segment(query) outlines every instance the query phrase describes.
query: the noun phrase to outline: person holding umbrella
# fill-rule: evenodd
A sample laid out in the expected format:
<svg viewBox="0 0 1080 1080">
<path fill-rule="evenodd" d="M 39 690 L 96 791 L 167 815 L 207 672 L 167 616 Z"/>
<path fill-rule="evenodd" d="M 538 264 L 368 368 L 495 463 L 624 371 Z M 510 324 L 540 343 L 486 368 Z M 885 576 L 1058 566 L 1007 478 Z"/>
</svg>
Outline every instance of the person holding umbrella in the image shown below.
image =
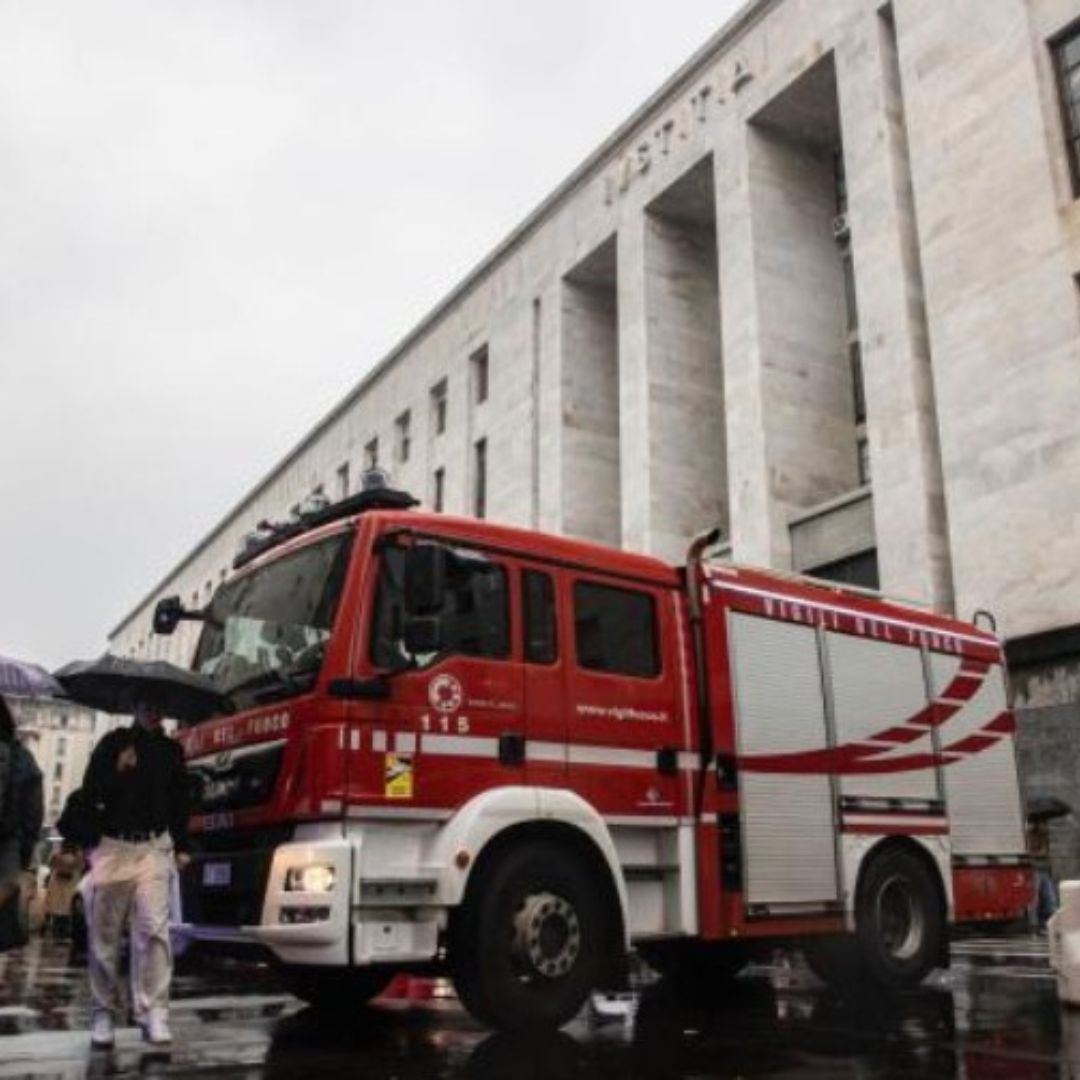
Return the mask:
<svg viewBox="0 0 1080 1080">
<path fill-rule="evenodd" d="M 192 723 L 231 709 L 231 704 L 209 679 L 163 661 L 145 661 L 106 654 L 95 660 L 70 662 L 54 674 L 67 697 L 108 713 L 134 716 L 134 724 L 106 734 L 90 756 L 78 802 L 77 833 L 100 838 L 89 852 L 90 872 L 86 889 L 90 980 L 95 1005 L 91 1044 L 108 1048 L 114 1041 L 113 1022 L 121 1001 L 118 973 L 121 938 L 130 912 L 132 1009 L 145 1038 L 152 1044 L 169 1044 L 168 1003 L 173 964 L 169 931 L 170 899 L 176 873 L 190 862 L 188 782 L 182 747 L 162 731 L 163 716 Z"/>
<path fill-rule="evenodd" d="M 113 1021 L 121 1001 L 118 971 L 121 939 L 130 914 L 131 928 L 131 983 L 133 1012 L 147 1042 L 161 1046 L 173 1040 L 168 1025 L 168 1004 L 172 970 L 172 956 L 169 929 L 170 890 L 175 868 L 182 870 L 190 860 L 188 789 L 182 748 L 162 731 L 161 707 L 143 698 L 133 703 L 134 723 L 106 734 L 92 753 L 83 782 L 83 795 L 101 833 L 100 841 L 90 852 L 91 874 L 88 911 L 89 968 L 94 1007 L 92 1044 L 100 1049 L 114 1045 Z"/>
</svg>

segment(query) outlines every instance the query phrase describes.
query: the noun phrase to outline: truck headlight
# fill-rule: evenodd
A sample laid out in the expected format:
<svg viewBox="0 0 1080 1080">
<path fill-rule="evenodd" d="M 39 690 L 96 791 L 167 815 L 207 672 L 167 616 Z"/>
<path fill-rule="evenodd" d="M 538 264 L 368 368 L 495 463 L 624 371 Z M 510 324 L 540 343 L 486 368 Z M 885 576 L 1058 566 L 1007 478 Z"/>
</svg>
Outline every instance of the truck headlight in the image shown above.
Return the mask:
<svg viewBox="0 0 1080 1080">
<path fill-rule="evenodd" d="M 296 867 L 288 869 L 285 878 L 285 892 L 329 893 L 333 890 L 335 882 L 335 870 L 333 866 L 316 864 L 302 867 Z"/>
</svg>

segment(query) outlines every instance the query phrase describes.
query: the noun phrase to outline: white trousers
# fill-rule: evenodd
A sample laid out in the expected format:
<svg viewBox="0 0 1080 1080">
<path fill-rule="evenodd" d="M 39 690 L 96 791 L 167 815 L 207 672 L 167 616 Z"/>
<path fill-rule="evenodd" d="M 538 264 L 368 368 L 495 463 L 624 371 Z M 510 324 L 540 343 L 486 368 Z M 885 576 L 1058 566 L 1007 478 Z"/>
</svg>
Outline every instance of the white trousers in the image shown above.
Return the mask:
<svg viewBox="0 0 1080 1080">
<path fill-rule="evenodd" d="M 163 1015 L 167 1009 L 173 962 L 169 932 L 170 894 L 175 876 L 172 840 L 166 833 L 149 842 L 130 842 L 104 837 L 90 855 L 91 868 L 87 909 L 90 985 L 96 1007 L 122 1017 L 124 1004 L 118 973 L 121 942 L 129 917 L 131 924 L 130 976 L 132 1006 L 136 1022 L 145 1023 L 153 1012 Z"/>
</svg>

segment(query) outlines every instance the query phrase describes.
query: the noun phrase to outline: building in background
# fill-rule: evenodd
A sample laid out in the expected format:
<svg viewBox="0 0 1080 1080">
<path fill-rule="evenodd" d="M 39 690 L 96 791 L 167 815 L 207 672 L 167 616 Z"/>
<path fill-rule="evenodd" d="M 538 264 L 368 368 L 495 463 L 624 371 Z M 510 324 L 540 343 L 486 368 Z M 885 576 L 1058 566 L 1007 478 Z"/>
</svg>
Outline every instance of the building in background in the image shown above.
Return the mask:
<svg viewBox="0 0 1080 1080">
<path fill-rule="evenodd" d="M 122 620 L 109 637 L 114 652 L 188 660 L 197 630 L 191 623 L 170 640 L 150 634 L 152 605 L 170 592 L 201 606 L 225 576 L 243 535 L 262 518 L 279 519 L 315 488 L 335 497 L 355 489 L 361 470 L 378 464 L 431 507 L 561 532 L 680 559 L 690 535 L 719 522 L 730 558 L 867 586 L 965 617 L 989 609 L 1008 643 L 1028 782 L 1080 804 L 1080 267 L 1080 0 L 829 0 L 754 0 L 697 53 L 428 316 Z M 1073 836 L 1068 871 L 1080 870 L 1080 844 Z"/>
<path fill-rule="evenodd" d="M 10 696 L 6 699 L 15 717 L 19 737 L 32 752 L 43 774 L 45 821 L 47 827 L 54 825 L 70 792 L 80 787 L 90 754 L 98 739 L 115 726 L 115 718 L 78 704 L 58 699 Z"/>
</svg>

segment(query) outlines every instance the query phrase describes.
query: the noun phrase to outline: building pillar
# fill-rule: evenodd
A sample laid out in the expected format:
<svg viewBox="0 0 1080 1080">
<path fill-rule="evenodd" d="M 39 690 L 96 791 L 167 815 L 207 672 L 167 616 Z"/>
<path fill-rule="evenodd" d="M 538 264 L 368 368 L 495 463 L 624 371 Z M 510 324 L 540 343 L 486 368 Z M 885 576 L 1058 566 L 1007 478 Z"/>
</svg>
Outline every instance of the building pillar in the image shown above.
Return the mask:
<svg viewBox="0 0 1080 1080">
<path fill-rule="evenodd" d="M 723 126 L 717 141 L 716 168 L 717 231 L 727 440 L 730 542 L 735 560 L 762 566 L 777 565 L 783 545 L 782 529 L 770 493 L 762 376 L 762 346 L 755 274 L 754 239 L 750 201 L 750 153 L 744 119 L 734 109 L 723 113 Z"/>
<path fill-rule="evenodd" d="M 646 308 L 645 214 L 633 211 L 619 226 L 617 243 L 617 288 L 621 518 L 622 546 L 629 550 L 651 552 L 651 491 L 648 354 Z"/>
<path fill-rule="evenodd" d="M 892 26 L 885 16 L 868 11 L 835 52 L 865 396 L 878 564 L 882 590 L 888 594 L 931 604 L 936 610 L 951 611 L 953 600 L 942 470 L 902 95 Z"/>
<path fill-rule="evenodd" d="M 661 193 L 643 213 L 631 216 L 619 235 L 620 451 L 623 467 L 623 544 L 676 563 L 683 561 L 690 537 L 715 526 L 727 529 L 727 482 L 722 365 L 712 169 L 706 159 Z"/>
<path fill-rule="evenodd" d="M 535 447 L 536 459 L 532 481 L 536 486 L 534 528 L 552 532 L 562 532 L 564 527 L 562 469 L 563 452 L 562 393 L 562 375 L 564 356 L 559 286 L 556 280 L 538 291 L 533 301 L 531 345 L 535 393 L 533 427 L 530 437 Z"/>
</svg>

